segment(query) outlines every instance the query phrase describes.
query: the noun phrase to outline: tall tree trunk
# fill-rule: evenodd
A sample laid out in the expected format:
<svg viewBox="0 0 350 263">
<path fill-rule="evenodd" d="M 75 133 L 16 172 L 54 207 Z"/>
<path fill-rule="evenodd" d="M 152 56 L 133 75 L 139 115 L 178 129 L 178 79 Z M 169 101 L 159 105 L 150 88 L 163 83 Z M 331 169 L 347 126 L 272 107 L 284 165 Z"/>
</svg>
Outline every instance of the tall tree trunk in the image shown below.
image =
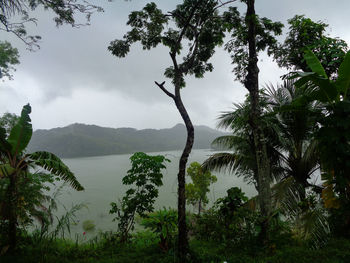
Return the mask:
<svg viewBox="0 0 350 263">
<path fill-rule="evenodd" d="M 185 124 L 187 132 L 187 137 L 185 147 L 183 151 L 179 161 L 178 182 L 178 258 L 179 262 L 184 263 L 187 261 L 186 256 L 188 252 L 189 247 L 188 242 L 187 232 L 186 217 L 186 207 L 185 184 L 186 166 L 190 152 L 191 152 L 194 141 L 194 128 L 186 109 L 182 102 L 180 90 L 181 88 L 181 82 L 183 78 L 183 72 L 178 68 L 176 60 L 176 53 L 169 53 L 173 61 L 175 70 L 175 90 L 174 94 L 168 91 L 164 86 L 164 82 L 160 84 L 155 82 L 158 87 L 167 95 L 173 99 L 178 110 Z"/>
<path fill-rule="evenodd" d="M 186 207 L 185 184 L 185 180 L 186 166 L 190 152 L 191 152 L 194 141 L 194 128 L 189 116 L 185 108 L 181 99 L 180 92 L 180 88 L 175 88 L 175 96 L 174 100 L 177 108 L 186 126 L 187 132 L 187 138 L 185 147 L 183 151 L 179 162 L 178 183 L 178 242 L 178 246 L 179 262 L 186 262 L 186 255 L 188 251 L 188 239 L 187 235 L 186 214 Z"/>
<path fill-rule="evenodd" d="M 258 171 L 259 204 L 262 217 L 262 227 L 261 238 L 265 243 L 268 239 L 268 218 L 271 212 L 271 200 L 270 177 L 270 166 L 267 154 L 266 146 L 262 129 L 259 122 L 259 119 L 261 115 L 261 110 L 259 104 L 259 83 L 258 79 L 259 75 L 259 69 L 257 65 L 258 60 L 256 48 L 256 15 L 254 5 L 256 0 L 247 0 L 247 5 L 246 22 L 248 26 L 249 61 L 248 62 L 247 75 L 244 83 L 250 94 L 251 102 L 251 108 L 250 123 L 253 133 L 256 152 L 256 159 Z"/>
<path fill-rule="evenodd" d="M 199 201 L 198 210 L 198 215 L 199 217 L 202 209 L 202 200 L 200 197 Z"/>
</svg>

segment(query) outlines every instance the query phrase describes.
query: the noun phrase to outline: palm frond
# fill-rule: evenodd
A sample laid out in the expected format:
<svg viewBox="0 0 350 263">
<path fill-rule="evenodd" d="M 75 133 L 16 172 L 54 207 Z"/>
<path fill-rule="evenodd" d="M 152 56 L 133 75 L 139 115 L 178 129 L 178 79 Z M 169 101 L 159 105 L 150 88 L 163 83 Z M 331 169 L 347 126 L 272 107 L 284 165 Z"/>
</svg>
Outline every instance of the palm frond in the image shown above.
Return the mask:
<svg viewBox="0 0 350 263">
<path fill-rule="evenodd" d="M 84 190 L 83 186 L 79 183 L 75 176 L 66 165 L 62 162 L 60 158 L 53 154 L 45 151 L 39 151 L 41 152 L 37 152 L 29 154 L 28 157 L 34 164 L 41 167 L 45 169 L 51 173 L 59 177 L 70 184 L 73 188 L 79 191 Z"/>
<path fill-rule="evenodd" d="M 203 162 L 202 166 L 204 170 L 217 171 L 224 171 L 228 172 L 233 173 L 237 167 L 237 163 L 238 159 L 236 154 L 230 153 L 217 153 L 212 155 Z"/>
<path fill-rule="evenodd" d="M 297 216 L 300 210 L 298 205 L 301 199 L 302 191 L 303 193 L 303 188 L 300 184 L 296 182 L 294 178 L 290 176 L 279 182 L 272 187 L 272 194 L 274 206 L 275 208 L 280 210 L 286 215 L 293 217 Z"/>
<path fill-rule="evenodd" d="M 307 211 L 307 213 L 302 216 L 303 233 L 305 238 L 305 239 L 309 239 L 309 241 L 312 247 L 317 248 L 321 247 L 326 244 L 328 239 L 329 239 L 330 230 L 327 218 L 325 215 L 325 212 L 321 209 L 317 208 L 317 209 Z"/>
<path fill-rule="evenodd" d="M 215 139 L 212 143 L 212 145 L 221 147 L 234 150 L 236 149 L 240 149 L 249 147 L 249 145 L 245 138 L 241 136 L 229 135 L 225 135 L 227 136 L 221 136 Z"/>
<path fill-rule="evenodd" d="M 217 125 L 218 128 L 230 129 L 234 131 L 240 129 L 241 129 L 247 125 L 249 116 L 249 108 L 247 104 L 245 103 L 241 103 L 243 104 L 234 104 L 234 110 L 232 111 L 227 112 L 223 112 L 218 118 L 219 121 Z"/>
</svg>

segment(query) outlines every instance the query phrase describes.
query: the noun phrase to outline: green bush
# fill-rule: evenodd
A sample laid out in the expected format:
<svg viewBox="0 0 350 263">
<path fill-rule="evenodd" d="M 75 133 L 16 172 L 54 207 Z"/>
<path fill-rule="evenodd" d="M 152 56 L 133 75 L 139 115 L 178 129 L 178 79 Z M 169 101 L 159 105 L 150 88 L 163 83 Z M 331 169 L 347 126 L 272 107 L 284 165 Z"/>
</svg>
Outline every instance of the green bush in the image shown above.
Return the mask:
<svg viewBox="0 0 350 263">
<path fill-rule="evenodd" d="M 259 231 L 258 224 L 258 214 L 244 205 L 244 202 L 248 200 L 244 195 L 239 188 L 233 187 L 227 191 L 227 196 L 218 200 L 213 207 L 205 212 L 201 216 L 197 216 L 193 225 L 193 232 L 195 236 L 200 239 L 217 241 L 226 243 L 231 245 L 240 242 L 251 240 L 257 236 Z"/>
<path fill-rule="evenodd" d="M 173 209 L 168 209 L 164 208 L 149 214 L 144 218 L 142 220 L 140 224 L 146 228 L 148 228 L 158 235 L 159 239 L 160 239 L 159 244 L 160 248 L 165 251 L 169 250 L 171 242 L 172 242 L 177 232 L 177 211 Z"/>
</svg>

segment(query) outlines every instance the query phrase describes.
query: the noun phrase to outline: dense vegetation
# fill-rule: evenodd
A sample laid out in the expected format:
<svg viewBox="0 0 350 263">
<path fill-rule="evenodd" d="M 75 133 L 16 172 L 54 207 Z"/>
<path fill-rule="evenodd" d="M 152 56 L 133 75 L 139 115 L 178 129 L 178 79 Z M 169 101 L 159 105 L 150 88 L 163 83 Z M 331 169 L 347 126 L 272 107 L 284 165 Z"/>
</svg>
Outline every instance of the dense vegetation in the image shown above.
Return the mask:
<svg viewBox="0 0 350 263">
<path fill-rule="evenodd" d="M 115 231 L 100 233 L 93 239 L 85 240 L 85 233 L 74 240 L 64 238 L 82 205 L 76 205 L 59 219 L 54 217 L 57 195 L 48 195 L 49 186 L 61 179 L 77 190 L 84 190 L 67 166 L 54 154 L 42 151 L 30 153 L 26 150 L 32 136 L 29 104 L 24 106 L 20 116 L 5 114 L 0 122 L 0 250 L 1 262 L 235 262 L 350 262 L 350 102 L 348 94 L 350 90 L 350 52 L 345 42 L 325 35 L 326 24 L 312 21 L 304 16 L 296 16 L 289 20 L 290 27 L 285 41 L 279 44 L 274 36 L 281 33 L 282 24 L 255 15 L 254 0 L 241 0 L 248 7 L 245 16 L 241 16 L 233 1 L 197 0 L 185 0 L 171 12 L 165 14 L 153 3 L 147 4 L 142 10 L 130 13 L 128 24 L 133 28 L 120 40 L 112 41 L 108 49 L 117 57 L 125 57 L 133 43 L 140 42 L 144 49 L 150 49 L 162 44 L 168 48 L 172 65 L 165 70 L 165 76 L 172 80 L 174 92 L 169 92 L 164 82 L 155 84 L 173 100 L 185 123 L 187 132 L 185 148 L 179 161 L 178 184 L 178 209 L 166 208 L 155 211 L 153 206 L 163 179 L 162 171 L 168 160 L 162 155 L 151 156 L 139 151 L 130 157 L 131 167 L 122 182 L 129 187 L 122 199 L 111 203 L 110 213 L 115 215 L 118 226 Z M 225 35 L 231 39 L 225 46 L 232 59 L 236 79 L 242 82 L 249 92 L 247 99 L 219 117 L 219 127 L 228 129 L 230 134 L 216 138 L 212 144 L 225 148 L 225 152 L 212 155 L 203 164 L 193 163 L 186 167 L 188 157 L 193 145 L 194 128 L 181 98 L 181 92 L 187 76 L 204 77 L 205 72 L 213 70 L 213 66 L 209 61 L 216 48 L 224 43 Z M 238 187 L 232 186 L 223 198 L 217 199 L 212 207 L 206 207 L 209 185 L 217 179 L 210 173 L 216 170 L 227 170 L 255 185 L 258 195 L 250 199 Z M 269 85 L 259 90 L 258 52 L 265 50 L 274 57 L 279 66 L 291 70 L 277 86 Z M 23 1 L 2 1 L 2 10 L 13 7 L 16 13 Z M 198 207 L 198 213 L 192 214 L 186 211 L 186 202 Z M 94 229 L 93 221 L 83 223 L 85 232 Z M 185 185 L 186 171 L 192 182 Z M 323 179 L 315 182 L 314 177 L 319 173 Z M 16 51 L 6 56 L 16 58 Z M 224 6 L 229 6 L 228 11 L 220 12 Z M 189 49 L 183 49 L 183 43 L 189 44 Z M 47 1 L 30 1 L 39 4 Z"/>
</svg>

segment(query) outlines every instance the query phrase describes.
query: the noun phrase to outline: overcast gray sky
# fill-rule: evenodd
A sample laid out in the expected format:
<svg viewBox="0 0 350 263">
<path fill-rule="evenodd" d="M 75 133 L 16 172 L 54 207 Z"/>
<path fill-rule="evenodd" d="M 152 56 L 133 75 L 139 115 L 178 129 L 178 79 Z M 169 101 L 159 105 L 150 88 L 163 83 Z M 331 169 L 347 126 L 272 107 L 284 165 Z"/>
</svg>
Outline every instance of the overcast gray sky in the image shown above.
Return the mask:
<svg viewBox="0 0 350 263">
<path fill-rule="evenodd" d="M 34 129 L 44 129 L 66 126 L 72 123 L 94 124 L 108 127 L 165 128 L 173 126 L 182 121 L 171 99 L 162 92 L 154 84 L 155 80 L 160 82 L 164 80 L 163 71 L 171 63 L 167 49 L 161 47 L 150 51 L 143 51 L 140 46 L 134 45 L 126 58 L 120 59 L 111 55 L 107 50 L 110 41 L 121 38 L 128 29 L 125 24 L 129 13 L 134 10 L 140 10 L 149 0 L 134 0 L 130 1 L 116 0 L 110 3 L 101 0 L 94 2 L 103 6 L 106 12 L 93 14 L 91 25 L 77 29 L 66 25 L 56 28 L 51 13 L 38 10 L 32 15 L 38 18 L 38 26 L 29 26 L 28 30 L 30 34 L 42 36 L 41 49 L 36 52 L 29 52 L 19 40 L 8 34 L 1 33 L 0 38 L 11 42 L 20 52 L 20 61 L 12 81 L 5 80 L 0 83 L 0 115 L 7 111 L 19 114 L 23 105 L 29 102 L 33 111 L 31 115 Z M 206 74 L 204 79 L 188 78 L 187 86 L 182 92 L 182 97 L 194 124 L 215 127 L 216 119 L 220 112 L 230 110 L 233 102 L 242 102 L 246 93 L 244 87 L 234 80 L 229 56 L 223 49 L 218 49 L 212 60 L 215 71 Z M 256 0 L 256 11 L 261 17 L 265 16 L 275 21 L 280 21 L 286 24 L 286 20 L 297 14 L 304 14 L 314 20 L 322 20 L 330 25 L 329 34 L 333 37 L 339 37 L 350 43 L 350 0 Z M 260 55 L 260 84 L 279 82 L 279 76 L 285 72 L 278 68 L 274 62 L 264 54 Z M 157 5 L 165 11 L 172 10 L 181 0 L 157 0 Z M 166 82 L 167 88 L 171 90 L 170 80 Z"/>
</svg>

